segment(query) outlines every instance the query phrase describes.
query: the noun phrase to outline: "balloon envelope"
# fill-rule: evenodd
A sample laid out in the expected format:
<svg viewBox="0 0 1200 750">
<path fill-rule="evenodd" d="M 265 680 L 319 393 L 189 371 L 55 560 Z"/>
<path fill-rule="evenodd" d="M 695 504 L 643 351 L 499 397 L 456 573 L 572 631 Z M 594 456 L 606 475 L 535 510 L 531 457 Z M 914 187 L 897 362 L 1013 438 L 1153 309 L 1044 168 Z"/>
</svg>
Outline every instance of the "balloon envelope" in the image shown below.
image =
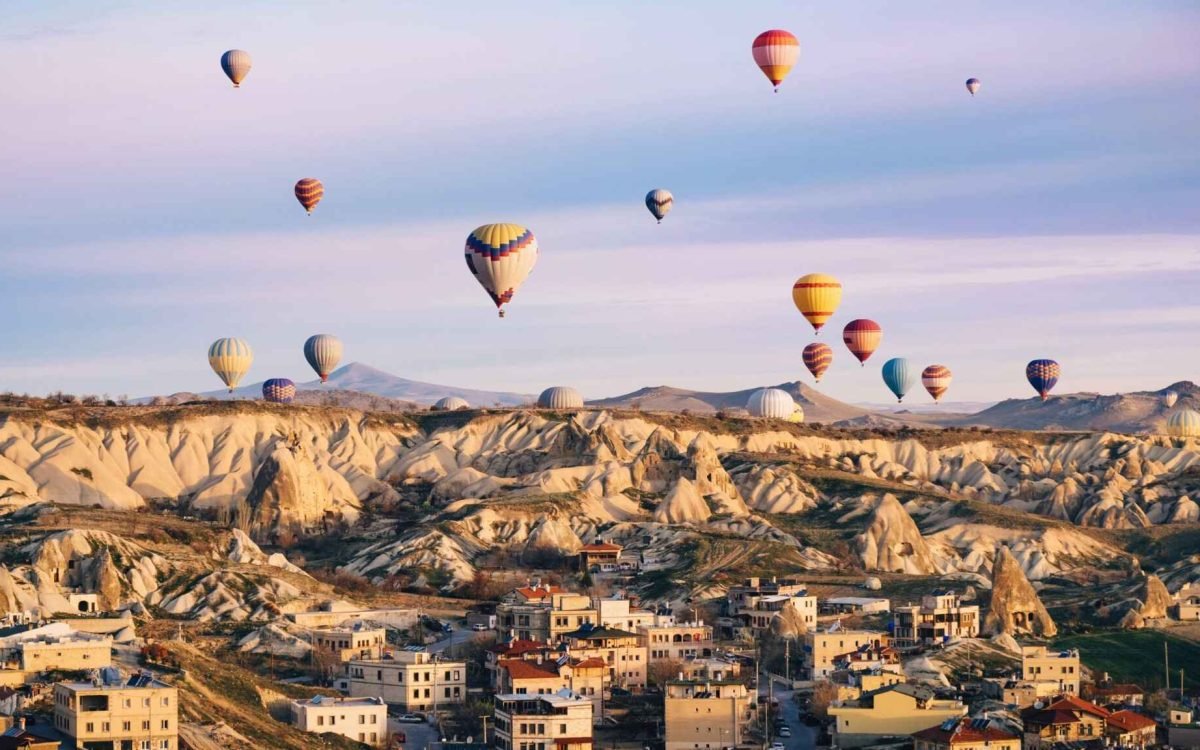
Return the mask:
<svg viewBox="0 0 1200 750">
<path fill-rule="evenodd" d="M 1060 364 L 1050 359 L 1037 359 L 1028 363 L 1026 370 L 1026 376 L 1029 383 L 1039 394 L 1043 401 L 1047 400 L 1049 393 L 1057 383 L 1061 373 Z"/>
<path fill-rule="evenodd" d="M 538 408 L 555 409 L 577 409 L 584 407 L 584 402 L 580 393 L 573 388 L 561 386 L 547 388 L 538 397 Z"/>
<path fill-rule="evenodd" d="M 746 407 L 750 414 L 755 417 L 777 419 L 791 419 L 796 410 L 797 406 L 791 395 L 780 389 L 768 388 L 755 391 L 750 397 Z"/>
<path fill-rule="evenodd" d="M 328 376 L 337 366 L 343 356 L 343 346 L 341 341 L 335 336 L 327 334 L 316 334 L 307 339 L 303 347 L 304 356 L 312 368 L 317 372 L 322 382 L 327 382 Z"/>
<path fill-rule="evenodd" d="M 839 307 L 842 296 L 842 286 L 839 280 L 827 274 L 813 273 L 804 275 L 794 282 L 792 293 L 793 301 L 797 308 L 818 332 Z"/>
<path fill-rule="evenodd" d="M 673 206 L 673 197 L 671 193 L 664 189 L 656 189 L 651 191 L 646 195 L 645 202 L 647 208 L 656 219 L 660 222 L 670 211 Z"/>
<path fill-rule="evenodd" d="M 242 377 L 248 372 L 253 360 L 252 350 L 247 342 L 242 339 L 233 337 L 219 339 L 212 344 L 207 352 L 210 366 L 231 392 L 236 388 Z"/>
<path fill-rule="evenodd" d="M 466 263 L 471 273 L 485 290 L 500 311 L 500 316 L 504 317 L 503 305 L 511 301 L 516 292 L 532 270 L 538 258 L 539 248 L 537 240 L 531 231 L 519 225 L 508 223 L 481 225 L 468 236 L 465 249 Z"/>
<path fill-rule="evenodd" d="M 235 49 L 227 51 L 222 55 L 220 63 L 223 70 L 227 76 L 232 82 L 235 88 L 240 87 L 240 83 L 244 80 L 250 71 L 252 64 L 250 54 L 242 50 Z"/>
<path fill-rule="evenodd" d="M 1200 413 L 1190 409 L 1181 409 L 1170 416 L 1167 422 L 1167 433 L 1173 436 L 1186 438 L 1200 437 Z"/>
<path fill-rule="evenodd" d="M 1161 402 L 1164 408 L 1169 409 L 1173 407 L 1178 400 L 1178 394 L 1172 391 L 1169 391 L 1161 396 Z"/>
<path fill-rule="evenodd" d="M 470 408 L 470 404 L 464 399 L 459 397 L 449 396 L 438 400 L 434 405 L 434 410 L 447 411 L 453 411 L 461 409 L 466 409 Z"/>
<path fill-rule="evenodd" d="M 847 324 L 843 331 L 843 341 L 851 352 L 861 363 L 865 362 L 878 347 L 882 336 L 881 327 L 875 321 L 867 319 L 856 319 Z"/>
<path fill-rule="evenodd" d="M 296 395 L 296 386 L 292 380 L 284 378 L 274 378 L 266 380 L 263 384 L 262 391 L 264 400 L 274 403 L 291 403 Z"/>
<path fill-rule="evenodd" d="M 922 384 L 935 401 L 940 401 L 941 396 L 947 391 L 952 379 L 952 373 L 946 366 L 934 364 L 929 366 L 924 369 L 921 376 Z"/>
<path fill-rule="evenodd" d="M 904 358 L 894 358 L 885 362 L 882 368 L 882 376 L 886 385 L 897 397 L 899 402 L 902 402 L 903 397 L 911 388 L 917 378 L 916 372 L 910 365 L 908 360 Z"/>
<path fill-rule="evenodd" d="M 969 78 L 965 84 L 967 89 L 973 97 L 981 87 L 981 82 L 976 78 Z"/>
<path fill-rule="evenodd" d="M 323 197 L 324 191 L 323 185 L 320 180 L 313 178 L 304 178 L 295 183 L 294 192 L 297 199 L 305 209 L 310 216 L 313 210 Z"/>
<path fill-rule="evenodd" d="M 814 377 L 815 381 L 819 383 L 822 377 L 832 362 L 833 356 L 833 349 L 829 345 L 819 342 L 807 344 L 802 353 L 804 364 Z"/>
<path fill-rule="evenodd" d="M 800 46 L 796 37 L 788 31 L 776 29 L 766 31 L 758 35 L 752 45 L 752 52 L 755 63 L 771 82 L 776 90 L 792 69 L 798 60 L 800 52 Z"/>
</svg>

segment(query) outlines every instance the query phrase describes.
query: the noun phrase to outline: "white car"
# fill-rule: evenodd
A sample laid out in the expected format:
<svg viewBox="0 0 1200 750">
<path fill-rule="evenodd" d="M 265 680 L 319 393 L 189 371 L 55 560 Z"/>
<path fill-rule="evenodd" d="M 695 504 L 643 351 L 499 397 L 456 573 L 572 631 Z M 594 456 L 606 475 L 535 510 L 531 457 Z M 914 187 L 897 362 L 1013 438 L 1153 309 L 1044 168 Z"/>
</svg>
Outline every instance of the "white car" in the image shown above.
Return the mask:
<svg viewBox="0 0 1200 750">
<path fill-rule="evenodd" d="M 483 632 L 488 630 L 487 626 L 481 623 L 476 623 L 471 626 L 472 631 L 479 632 Z"/>
<path fill-rule="evenodd" d="M 792 734 L 789 726 L 783 725 L 778 730 L 778 736 L 782 738 L 790 738 Z"/>
<path fill-rule="evenodd" d="M 785 750 L 785 747 L 783 743 L 778 741 L 776 741 L 771 744 L 771 750 Z"/>
</svg>

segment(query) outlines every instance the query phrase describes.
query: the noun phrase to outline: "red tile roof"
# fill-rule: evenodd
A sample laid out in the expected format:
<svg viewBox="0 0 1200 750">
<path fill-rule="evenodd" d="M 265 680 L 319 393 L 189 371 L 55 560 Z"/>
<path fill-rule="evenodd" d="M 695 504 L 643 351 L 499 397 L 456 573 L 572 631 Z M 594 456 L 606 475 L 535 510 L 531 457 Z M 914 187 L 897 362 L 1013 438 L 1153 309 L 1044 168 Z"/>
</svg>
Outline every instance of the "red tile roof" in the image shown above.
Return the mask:
<svg viewBox="0 0 1200 750">
<path fill-rule="evenodd" d="M 1156 722 L 1149 717 L 1132 711 L 1122 710 L 1111 714 L 1107 719 L 1108 725 L 1117 729 L 1121 730 L 1122 733 L 1130 732 L 1156 726 Z"/>
<path fill-rule="evenodd" d="M 1103 718 L 1108 717 L 1111 712 L 1090 702 L 1078 697 L 1069 695 L 1064 695 L 1050 703 L 1046 708 L 1048 710 L 1059 710 L 1061 709 L 1082 711 Z"/>
<path fill-rule="evenodd" d="M 1018 736 L 991 725 L 984 727 L 973 726 L 972 719 L 960 719 L 953 729 L 944 729 L 944 724 L 919 731 L 913 734 L 914 738 L 951 746 L 962 743 L 975 743 L 985 741 L 1018 740 Z"/>
<path fill-rule="evenodd" d="M 590 552 L 614 551 L 619 552 L 624 548 L 619 545 L 608 543 L 592 543 L 581 546 L 581 551 Z"/>
<path fill-rule="evenodd" d="M 525 679 L 549 679 L 558 677 L 557 672 L 535 662 L 517 659 L 501 660 L 498 665 L 501 669 L 505 669 L 512 680 Z"/>
<path fill-rule="evenodd" d="M 516 656 L 531 652 L 544 650 L 548 650 L 550 647 L 543 643 L 536 641 L 518 639 L 506 644 L 499 644 L 489 647 L 489 650 L 502 656 Z"/>
<path fill-rule="evenodd" d="M 572 664 L 572 666 L 578 668 L 602 668 L 607 666 L 606 662 L 602 659 L 598 657 L 590 657 Z"/>
<path fill-rule="evenodd" d="M 556 593 L 566 593 L 566 589 L 558 586 L 539 586 L 537 587 L 524 587 L 516 589 L 517 593 L 527 600 L 538 600 L 547 598 Z"/>
</svg>

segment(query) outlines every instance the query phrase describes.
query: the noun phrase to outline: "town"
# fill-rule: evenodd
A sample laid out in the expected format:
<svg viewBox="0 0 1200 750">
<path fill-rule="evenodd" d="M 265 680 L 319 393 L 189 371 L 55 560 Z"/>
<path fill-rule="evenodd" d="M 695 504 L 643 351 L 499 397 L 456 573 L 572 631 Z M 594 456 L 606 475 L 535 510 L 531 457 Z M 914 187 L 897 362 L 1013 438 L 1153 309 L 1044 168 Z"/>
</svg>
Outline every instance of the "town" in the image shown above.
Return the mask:
<svg viewBox="0 0 1200 750">
<path fill-rule="evenodd" d="M 709 601 L 643 606 L 619 586 L 636 579 L 646 558 L 599 539 L 579 549 L 574 572 L 529 581 L 455 612 L 405 608 L 357 609 L 335 601 L 315 611 L 290 613 L 235 637 L 240 652 L 261 657 L 254 667 L 303 698 L 280 693 L 257 708 L 277 722 L 339 746 L 419 750 L 690 750 L 854 748 L 882 747 L 921 750 L 1037 750 L 1062 747 L 1198 747 L 1197 694 L 1184 689 L 1184 674 L 1172 675 L 1169 653 L 1144 655 L 1147 661 L 1162 658 L 1162 681 L 1151 686 L 1118 681 L 1087 662 L 1078 649 L 1054 645 L 1055 625 L 1020 570 L 998 559 L 988 608 L 981 607 L 973 587 L 930 589 L 908 601 L 881 595 L 881 579 L 865 577 L 852 595 L 818 596 L 815 587 L 794 579 L 751 577 Z M 73 614 L 49 618 L 11 616 L 0 634 L 0 749 L 205 750 L 226 746 L 185 720 L 187 666 L 179 660 L 189 637 L 183 628 L 147 635 L 131 611 L 103 612 L 96 594 L 75 594 L 68 602 Z M 1155 577 L 1147 579 L 1139 626 L 1200 620 L 1200 591 L 1189 586 L 1169 596 Z"/>
</svg>

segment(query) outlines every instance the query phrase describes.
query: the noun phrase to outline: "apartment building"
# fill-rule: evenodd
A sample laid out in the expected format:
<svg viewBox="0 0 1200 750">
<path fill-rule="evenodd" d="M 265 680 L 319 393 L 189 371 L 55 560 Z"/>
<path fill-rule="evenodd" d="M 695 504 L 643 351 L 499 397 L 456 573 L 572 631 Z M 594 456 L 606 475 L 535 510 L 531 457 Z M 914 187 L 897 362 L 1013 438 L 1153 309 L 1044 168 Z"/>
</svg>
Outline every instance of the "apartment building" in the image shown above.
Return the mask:
<svg viewBox="0 0 1200 750">
<path fill-rule="evenodd" d="M 607 686 L 640 691 L 646 686 L 648 662 L 648 649 L 637 634 L 612 628 L 586 626 L 582 629 L 564 635 L 570 656 L 579 659 L 596 659 L 603 662 L 607 670 Z"/>
<path fill-rule="evenodd" d="M 90 682 L 61 682 L 54 685 L 54 727 L 74 740 L 76 747 L 86 750 L 116 750 L 126 748 L 141 750 L 178 750 L 178 693 L 176 688 L 154 679 L 150 675 L 141 674 L 111 684 L 98 680 Z"/>
<path fill-rule="evenodd" d="M 294 727 L 307 732 L 337 734 L 373 747 L 381 747 L 386 744 L 388 736 L 387 706 L 381 698 L 346 698 L 322 696 L 315 696 L 311 699 L 291 701 L 291 722 Z"/>
<path fill-rule="evenodd" d="M 745 728 L 751 716 L 751 696 L 746 686 L 734 681 L 696 680 L 668 681 L 664 695 L 665 750 L 717 750 L 741 745 Z"/>
<path fill-rule="evenodd" d="M 593 703 L 586 698 L 564 689 L 549 695 L 532 695 L 502 694 L 494 697 L 494 746 L 500 750 L 593 750 Z"/>
<path fill-rule="evenodd" d="M 597 621 L 599 625 L 633 632 L 637 632 L 643 626 L 652 625 L 657 622 L 674 622 L 674 617 L 670 615 L 657 615 L 652 611 L 635 608 L 629 599 L 622 597 L 610 597 L 595 600 L 594 604 L 597 612 Z"/>
<path fill-rule="evenodd" d="M 310 629 L 311 646 L 319 652 L 330 655 L 340 663 L 344 663 L 354 659 L 380 659 L 386 647 L 386 630 L 381 627 L 372 627 L 356 621 L 351 627 L 336 626 Z"/>
<path fill-rule="evenodd" d="M 812 680 L 827 679 L 836 668 L 836 663 L 840 657 L 861 648 L 882 648 L 888 646 L 891 641 L 887 633 L 877 631 L 855 630 L 844 630 L 835 625 L 825 631 L 816 631 L 805 634 L 805 666 Z"/>
<path fill-rule="evenodd" d="M 497 606 L 497 622 L 498 636 L 501 641 L 514 640 L 530 640 L 545 643 L 556 643 L 564 633 L 573 631 L 586 624 L 598 622 L 598 612 L 588 596 L 568 591 L 556 586 L 542 584 L 517 589 L 507 595 Z"/>
<path fill-rule="evenodd" d="M 579 659 L 565 653 L 553 660 L 503 660 L 499 662 L 494 690 L 495 694 L 544 695 L 557 693 L 564 689 L 589 700 L 593 703 L 593 717 L 598 724 L 602 716 L 602 702 L 605 688 L 609 683 L 607 665 L 603 660 L 596 658 Z"/>
<path fill-rule="evenodd" d="M 893 617 L 893 636 L 895 645 L 899 648 L 911 648 L 916 646 L 941 644 L 954 638 L 971 638 L 979 636 L 980 610 L 978 605 L 968 605 L 963 603 L 960 596 L 952 592 L 936 591 L 923 597 L 921 603 L 895 607 Z"/>
<path fill-rule="evenodd" d="M 1039 697 L 1067 694 L 1067 695 L 1080 695 L 1080 685 L 1081 665 L 1079 651 L 1074 649 L 1052 650 L 1042 645 L 1022 647 L 1022 681 L 1034 686 L 1034 696 Z"/>
<path fill-rule="evenodd" d="M 40 638 L 21 642 L 19 649 L 19 668 L 26 672 L 41 672 L 55 670 L 78 670 L 99 669 L 111 665 L 112 638 L 81 633 L 77 633 L 71 636 Z"/>
<path fill-rule="evenodd" d="M 379 659 L 353 659 L 347 663 L 347 690 L 349 695 L 356 698 L 377 697 L 406 711 L 429 711 L 464 702 L 466 694 L 466 664 L 460 661 L 442 660 L 436 655 L 427 653 L 422 649 L 413 648 L 396 651 Z"/>
<path fill-rule="evenodd" d="M 768 581 L 755 577 L 747 579 L 744 584 L 732 586 L 728 591 L 725 605 L 728 618 L 732 621 L 735 631 L 739 625 L 757 632 L 770 628 L 773 621 L 790 605 L 799 612 L 802 621 L 807 628 L 815 630 L 818 616 L 817 597 L 807 595 L 807 585 L 791 579 L 780 580 L 773 577 Z"/>
<path fill-rule="evenodd" d="M 1021 718 L 1024 728 L 1023 749 L 1028 750 L 1037 750 L 1062 743 L 1089 742 L 1101 743 L 1107 732 L 1107 722 L 1110 712 L 1076 696 L 1064 696 L 1047 702 L 1040 702 L 1021 711 Z"/>
<path fill-rule="evenodd" d="M 579 569 L 585 571 L 594 570 L 617 570 L 623 547 L 615 543 L 599 541 L 594 543 L 583 545 L 578 552 L 578 561 Z"/>
<path fill-rule="evenodd" d="M 966 718 L 950 719 L 939 725 L 912 734 L 915 750 L 1021 750 L 1021 737 L 998 726 L 987 718 L 970 719 Z"/>
<path fill-rule="evenodd" d="M 855 700 L 843 702 L 828 709 L 829 715 L 835 719 L 836 745 L 842 748 L 852 748 L 872 744 L 885 737 L 910 735 L 923 729 L 965 716 L 968 708 L 959 701 L 937 699 L 932 690 L 927 687 L 909 684 L 892 684 L 870 692 L 864 692 Z"/>
<path fill-rule="evenodd" d="M 677 623 L 671 618 L 670 624 L 642 624 L 635 630 L 648 646 L 650 662 L 669 660 L 681 661 L 690 659 L 711 657 L 714 651 L 712 626 L 700 621 Z"/>
</svg>

